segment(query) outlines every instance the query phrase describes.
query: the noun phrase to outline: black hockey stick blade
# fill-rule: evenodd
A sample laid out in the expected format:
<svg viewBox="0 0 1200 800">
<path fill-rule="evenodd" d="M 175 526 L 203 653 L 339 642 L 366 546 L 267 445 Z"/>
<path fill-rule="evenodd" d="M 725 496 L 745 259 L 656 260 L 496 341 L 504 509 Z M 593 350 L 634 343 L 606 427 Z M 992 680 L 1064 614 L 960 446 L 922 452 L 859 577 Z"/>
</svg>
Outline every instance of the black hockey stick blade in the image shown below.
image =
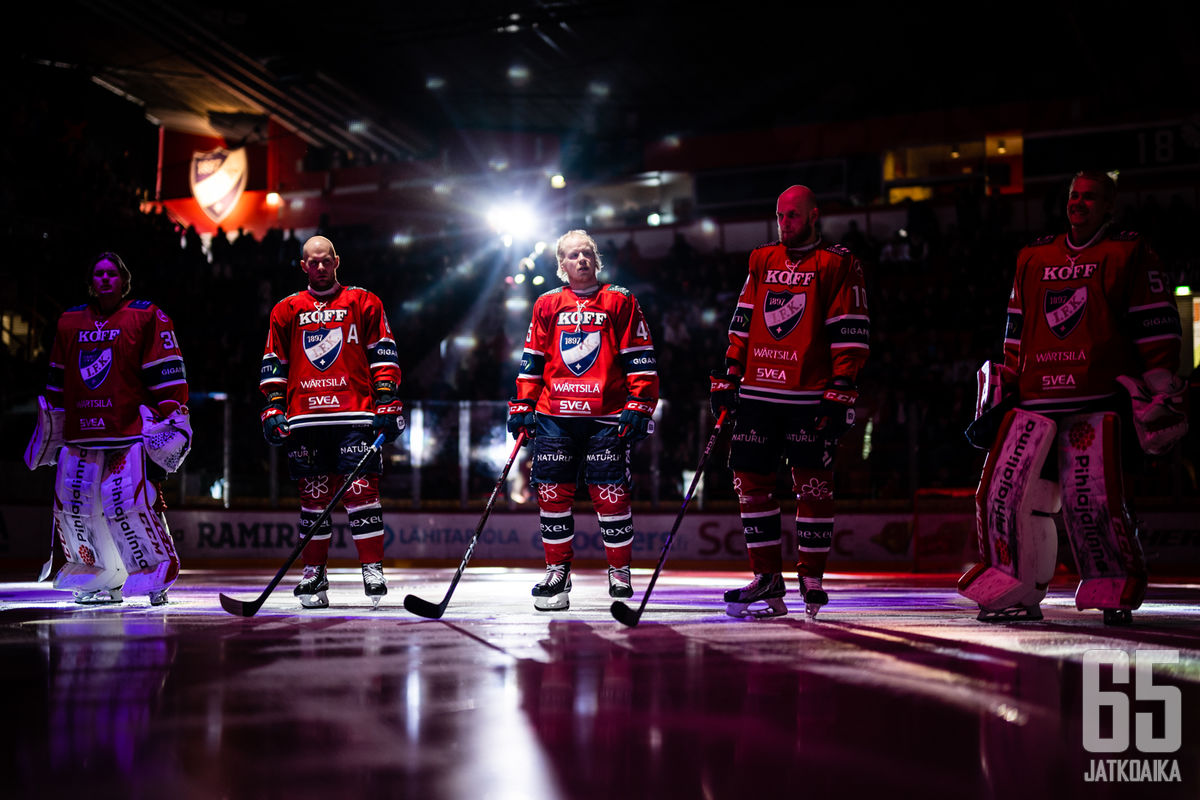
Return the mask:
<svg viewBox="0 0 1200 800">
<path fill-rule="evenodd" d="M 492 508 L 522 445 L 525 441 L 526 435 L 523 429 L 517 436 L 512 450 L 495 485 L 456 573 L 440 604 L 435 604 L 411 594 L 405 596 L 403 603 L 405 608 L 415 615 L 431 619 L 440 619 L 444 613 L 472 555 Z"/>
<path fill-rule="evenodd" d="M 640 619 L 641 613 L 641 608 L 634 610 L 622 601 L 618 600 L 612 603 L 611 608 L 612 616 L 619 622 L 627 627 L 636 627 Z"/>
<path fill-rule="evenodd" d="M 361 474 L 371 457 L 380 451 L 386 436 L 381 433 L 375 439 L 366 452 L 350 473 L 345 476 L 341 486 L 330 499 L 329 503 L 291 552 L 286 562 L 259 596 L 254 601 L 240 601 L 222 593 L 219 597 L 222 608 L 234 616 L 251 617 L 255 615 L 269 596 L 285 576 L 319 527 L 323 524 L 349 488 Z"/>
<path fill-rule="evenodd" d="M 403 604 L 406 610 L 418 616 L 430 619 L 440 619 L 446 610 L 447 603 L 435 604 L 409 593 L 404 599 Z"/>
</svg>

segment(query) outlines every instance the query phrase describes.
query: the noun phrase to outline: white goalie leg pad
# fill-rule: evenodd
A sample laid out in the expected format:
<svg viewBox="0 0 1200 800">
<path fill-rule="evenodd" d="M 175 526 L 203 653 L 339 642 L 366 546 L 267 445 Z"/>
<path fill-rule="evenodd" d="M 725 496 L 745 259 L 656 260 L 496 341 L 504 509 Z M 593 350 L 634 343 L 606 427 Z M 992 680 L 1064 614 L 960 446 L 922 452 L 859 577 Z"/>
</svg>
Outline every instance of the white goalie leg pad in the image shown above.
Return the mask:
<svg viewBox="0 0 1200 800">
<path fill-rule="evenodd" d="M 55 588 L 87 593 L 120 588 L 126 580 L 127 572 L 103 516 L 99 495 L 105 454 L 100 450 L 90 450 L 68 445 L 60 450 L 55 488 L 55 518 L 67 563 L 56 573 L 53 583 Z"/>
<path fill-rule="evenodd" d="M 986 459 L 976 498 L 976 522 L 981 562 L 960 578 L 958 591 L 987 610 L 1005 609 L 1014 605 L 1037 606 L 1044 597 L 1056 564 L 1057 537 L 1054 522 L 1047 516 L 1059 510 L 1061 499 L 1057 483 L 1040 478 L 1040 473 L 1054 441 L 1056 426 L 1052 419 L 1021 409 L 1013 409 L 1004 416 L 996 442 Z"/>
<path fill-rule="evenodd" d="M 34 431 L 25 451 L 24 460 L 30 471 L 44 465 L 54 465 L 57 459 L 58 451 L 64 444 L 63 433 L 65 422 L 65 410 L 50 406 L 44 396 L 38 396 L 38 412 Z"/>
<path fill-rule="evenodd" d="M 148 458 L 169 473 L 175 472 L 190 452 L 192 437 L 189 412 L 187 406 L 181 406 L 165 418 L 158 420 L 155 412 L 143 404 L 140 408 L 142 420 L 142 443 Z"/>
<path fill-rule="evenodd" d="M 142 444 L 136 444 L 127 449 L 110 451 L 101 483 L 101 501 L 104 516 L 128 573 L 124 588 L 125 596 L 161 591 L 170 586 L 178 576 L 179 559 L 162 515 L 152 509 L 158 493 L 146 477 Z"/>
<path fill-rule="evenodd" d="M 1063 496 L 1063 520 L 1081 578 L 1075 598 L 1077 608 L 1136 609 L 1141 605 L 1146 589 L 1147 575 L 1132 516 L 1125 507 L 1123 480 L 1120 462 L 1120 422 L 1116 413 L 1073 414 L 1062 421 L 1059 436 L 1059 465 Z"/>
</svg>

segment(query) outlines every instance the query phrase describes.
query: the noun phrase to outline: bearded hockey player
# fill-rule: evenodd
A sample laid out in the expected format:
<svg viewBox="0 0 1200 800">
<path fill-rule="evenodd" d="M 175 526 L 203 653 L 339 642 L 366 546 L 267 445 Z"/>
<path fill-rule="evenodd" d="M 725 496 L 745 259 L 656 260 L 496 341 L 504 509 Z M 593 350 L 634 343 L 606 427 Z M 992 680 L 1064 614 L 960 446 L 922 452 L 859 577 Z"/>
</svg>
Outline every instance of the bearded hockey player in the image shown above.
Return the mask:
<svg viewBox="0 0 1200 800">
<path fill-rule="evenodd" d="M 1136 233 L 1111 229 L 1116 182 L 1103 172 L 1079 172 L 1071 182 L 1067 206 L 1069 233 L 1041 238 L 1020 251 L 1009 304 L 1003 363 L 981 369 L 978 418 L 967 434 L 975 444 L 989 449 L 976 497 L 978 542 L 982 561 L 959 579 L 959 592 L 980 604 L 980 621 L 1041 620 L 1040 605 L 1056 567 L 1057 534 L 1051 515 L 1060 512 L 1080 576 L 1074 599 L 1077 609 L 1101 609 L 1107 624 L 1128 624 L 1144 597 L 1148 578 L 1133 516 L 1128 509 L 1123 486 L 1122 427 L 1130 418 L 1139 443 L 1149 453 L 1165 452 L 1187 429 L 1182 407 L 1185 384 L 1179 377 L 1181 327 L 1171 290 L 1154 252 Z"/>
<path fill-rule="evenodd" d="M 123 596 L 146 595 L 152 605 L 163 605 L 181 566 L 163 512 L 160 483 L 167 473 L 175 471 L 189 452 L 192 437 L 187 407 L 188 393 L 184 364 L 171 319 L 151 302 L 126 299 L 131 289 L 131 273 L 117 253 L 102 253 L 90 268 L 89 303 L 68 309 L 58 321 L 44 397 L 39 398 L 39 419 L 24 458 L 29 468 L 57 464 L 53 521 L 67 563 L 54 576 L 54 587 L 72 591 L 78 604 L 121 603 Z"/>
<path fill-rule="evenodd" d="M 303 535 L 315 525 L 343 481 L 380 432 L 393 442 L 403 430 L 402 405 L 397 395 L 401 378 L 396 345 L 380 298 L 365 289 L 341 285 L 336 277 L 340 261 L 331 240 L 315 235 L 303 245 L 301 267 L 308 279 L 308 289 L 285 298 L 272 309 L 259 386 L 267 399 L 261 418 L 265 438 L 271 445 L 286 445 L 290 475 L 298 482 L 301 504 L 299 527 Z M 373 463 L 342 497 L 360 562 L 365 592 L 375 608 L 387 591 L 383 570 L 384 526 L 379 491 L 382 458 L 376 454 Z M 321 529 L 316 531 L 302 553 L 304 573 L 294 592 L 304 608 L 328 607 L 327 559 L 332 537 L 332 522 L 326 514 Z"/>
<path fill-rule="evenodd" d="M 724 593 L 730 616 L 775 616 L 785 614 L 780 503 L 775 499 L 776 474 L 782 457 L 789 463 L 796 506 L 799 592 L 811 617 L 829 600 L 822 582 L 834 525 L 833 468 L 838 439 L 852 428 L 857 397 L 856 380 L 869 352 L 869 321 L 862 264 L 845 248 L 823 242 L 817 228 L 819 210 L 813 193 L 805 186 L 792 186 L 780 195 L 776 204 L 779 241 L 752 251 L 747 277 L 730 324 L 725 373 L 713 373 L 710 402 L 715 416 L 724 409 L 735 416 L 728 466 L 732 469 L 753 580 L 748 586 Z"/>
<path fill-rule="evenodd" d="M 545 293 L 536 300 L 516 383 L 517 395 L 510 403 L 508 428 L 515 438 L 522 430 L 534 441 L 530 483 L 537 489 L 546 568 L 545 578 L 532 589 L 535 608 L 543 611 L 569 609 L 574 528 L 573 505 L 578 481 L 585 482 L 596 512 L 608 562 L 609 596 L 616 598 L 632 597 L 630 565 L 634 533 L 630 503 L 630 449 L 650 433 L 659 390 L 655 352 L 648 326 L 633 294 L 623 287 L 598 281 L 602 266 L 594 240 L 581 229 L 561 235 L 556 246 L 559 279 L 568 285 Z"/>
</svg>

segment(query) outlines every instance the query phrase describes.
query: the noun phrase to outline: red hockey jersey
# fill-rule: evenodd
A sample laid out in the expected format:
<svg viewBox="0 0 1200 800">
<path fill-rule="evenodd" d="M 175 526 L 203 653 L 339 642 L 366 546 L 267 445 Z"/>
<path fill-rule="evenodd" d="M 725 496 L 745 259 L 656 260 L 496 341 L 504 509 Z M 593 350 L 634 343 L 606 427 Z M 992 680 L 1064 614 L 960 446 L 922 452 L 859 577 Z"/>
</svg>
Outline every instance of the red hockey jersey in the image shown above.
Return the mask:
<svg viewBox="0 0 1200 800">
<path fill-rule="evenodd" d="M 1077 248 L 1070 245 L 1065 234 L 1043 237 L 1020 251 L 1009 306 L 1004 346 L 1006 367 L 1017 374 L 1020 405 L 1045 412 L 1074 410 L 1085 403 L 1107 397 L 1119 389 L 1114 379 L 1123 373 L 1137 377 L 1150 368 L 1163 367 L 1177 374 L 1180 363 L 1181 322 L 1168 283 L 1153 251 L 1132 232 L 1111 233 L 1103 228 L 1089 243 Z"/>
<path fill-rule="evenodd" d="M 847 248 L 818 242 L 806 248 L 789 250 L 778 242 L 755 249 L 750 255 L 748 275 L 730 324 L 726 366 L 742 374 L 740 397 L 772 403 L 797 405 L 816 404 L 833 378 L 845 378 L 854 383 L 869 353 L 869 321 L 862 265 Z"/>
<path fill-rule="evenodd" d="M 286 393 L 286 414 L 293 429 L 321 425 L 370 424 L 374 417 L 374 388 L 382 381 L 399 387 L 400 375 L 397 348 L 380 298 L 363 288 L 337 286 L 332 293 L 320 297 L 305 289 L 280 301 L 272 310 L 261 369 L 260 388 L 266 396 L 279 391 Z"/>
<path fill-rule="evenodd" d="M 541 295 L 535 303 L 516 383 L 518 399 L 536 401 L 536 412 L 553 416 L 588 417 L 611 417 L 619 415 L 629 396 L 637 397 L 653 406 L 657 404 L 659 392 L 656 357 L 648 325 L 634 296 L 626 288 L 603 283 L 594 295 L 581 296 L 564 286 Z"/>
<path fill-rule="evenodd" d="M 189 400 L 184 363 L 170 318 L 149 301 L 127 299 L 110 315 L 104 315 L 93 305 L 80 305 L 67 310 L 59 320 L 50 359 L 46 396 L 48 404 L 65 409 L 64 441 L 78 446 L 102 449 L 130 446 L 141 438 L 142 421 L 138 406 L 149 405 L 164 417 Z"/>
</svg>

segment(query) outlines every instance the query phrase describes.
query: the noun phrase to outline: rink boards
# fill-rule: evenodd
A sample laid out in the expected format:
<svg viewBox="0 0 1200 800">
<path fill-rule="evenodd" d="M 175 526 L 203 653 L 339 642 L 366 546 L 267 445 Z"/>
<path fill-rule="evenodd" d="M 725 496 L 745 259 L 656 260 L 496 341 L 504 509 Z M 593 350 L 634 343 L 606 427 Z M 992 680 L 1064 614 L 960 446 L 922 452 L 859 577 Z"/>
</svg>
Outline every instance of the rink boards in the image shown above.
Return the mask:
<svg viewBox="0 0 1200 800">
<path fill-rule="evenodd" d="M 837 516 L 830 562 L 840 570 L 873 570 L 954 571 L 975 559 L 974 518 L 965 512 L 933 513 L 844 513 Z M 227 563 L 245 559 L 273 559 L 286 557 L 298 540 L 295 510 L 246 511 L 230 508 L 172 509 L 166 513 L 176 545 L 186 563 Z M 459 561 L 479 522 L 479 512 L 418 512 L 385 510 L 385 557 L 399 561 Z M 743 566 L 746 556 L 737 514 L 691 511 L 685 516 L 669 551 L 672 563 Z M 1143 546 L 1149 563 L 1158 572 L 1193 572 L 1200 568 L 1200 526 L 1193 512 L 1160 512 L 1144 514 Z M 537 513 L 496 511 L 488 518 L 473 558 L 483 561 L 511 562 L 540 561 L 542 554 Z M 50 510 L 39 506 L 0 506 L 0 559 L 45 560 L 50 540 Z M 655 564 L 678 513 L 635 513 L 634 559 L 638 564 Z M 576 513 L 575 551 L 578 559 L 603 559 L 603 547 L 594 515 L 583 511 Z M 335 512 L 332 556 L 353 558 L 354 550 L 344 512 Z M 785 554 L 795 555 L 794 536 L 784 524 Z M 1064 541 L 1059 554 L 1069 559 Z"/>
</svg>

